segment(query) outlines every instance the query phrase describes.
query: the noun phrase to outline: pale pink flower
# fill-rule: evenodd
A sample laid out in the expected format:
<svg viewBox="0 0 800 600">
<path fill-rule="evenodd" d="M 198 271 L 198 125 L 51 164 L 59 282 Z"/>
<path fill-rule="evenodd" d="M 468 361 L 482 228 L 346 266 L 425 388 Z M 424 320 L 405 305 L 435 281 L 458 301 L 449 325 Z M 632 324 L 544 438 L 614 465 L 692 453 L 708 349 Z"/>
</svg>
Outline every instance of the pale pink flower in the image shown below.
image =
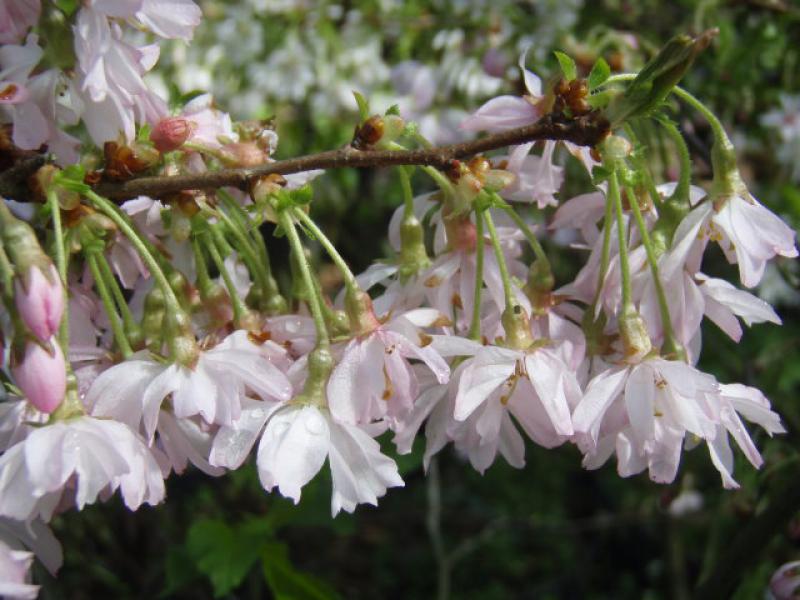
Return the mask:
<svg viewBox="0 0 800 600">
<path fill-rule="evenodd" d="M 470 131 L 481 131 L 498 132 L 525 126 L 536 122 L 543 114 L 539 103 L 543 96 L 541 78 L 525 68 L 526 51 L 520 56 L 519 65 L 522 72 L 526 89 L 527 95 L 520 97 L 504 95 L 489 100 L 474 113 L 461 123 L 461 128 Z"/>
<path fill-rule="evenodd" d="M 124 424 L 111 420 L 83 416 L 65 421 L 56 422 L 32 431 L 25 440 L 8 449 L 0 458 L 0 515 L 19 520 L 30 520 L 40 516 L 45 520 L 49 520 L 68 489 L 74 489 L 74 503 L 78 509 L 95 502 L 101 492 L 112 493 L 120 488 L 126 506 L 133 511 L 143 503 L 158 504 L 164 498 L 164 485 L 161 470 L 150 451 L 140 438 Z"/>
<path fill-rule="evenodd" d="M 438 321 L 446 321 L 440 313 L 433 309 L 419 309 L 403 313 L 378 326 L 369 334 L 353 338 L 344 350 L 329 379 L 327 390 L 331 414 L 339 421 L 354 424 L 365 424 L 387 417 L 391 420 L 410 410 L 419 391 L 417 380 L 409 362 L 410 358 L 420 360 L 430 368 L 440 383 L 445 383 L 449 377 L 449 367 L 439 354 L 428 345 L 423 345 L 419 332 L 420 328 L 435 326 Z"/>
<path fill-rule="evenodd" d="M 701 238 L 696 242 L 702 249 L 709 239 L 718 242 L 730 263 L 738 264 L 741 283 L 750 289 L 759 283 L 763 275 L 767 262 L 777 255 L 791 258 L 799 255 L 795 244 L 796 232 L 777 216 L 751 196 L 733 195 L 717 203 L 705 202 L 693 210 L 685 219 L 689 220 L 700 217 L 702 223 Z"/>
<path fill-rule="evenodd" d="M 221 476 L 225 471 L 209 462 L 209 456 L 215 433 L 198 418 L 177 418 L 170 412 L 162 409 L 159 414 L 158 427 L 158 446 L 163 452 L 164 457 L 168 463 L 168 469 L 161 469 L 167 471 L 171 469 L 177 474 L 182 474 L 190 463 L 206 474 L 212 476 Z M 249 402 L 246 397 L 242 402 Z"/>
<path fill-rule="evenodd" d="M 36 557 L 51 575 L 55 576 L 63 563 L 63 552 L 60 544 L 49 527 L 42 520 L 36 520 L 24 522 L 6 518 L 0 516 L 0 539 L 12 548 L 20 550 L 25 549 L 32 551 Z"/>
<path fill-rule="evenodd" d="M 34 555 L 30 552 L 13 549 L 0 539 L 0 596 L 7 599 L 24 600 L 34 599 L 38 596 L 39 586 L 30 584 L 30 570 Z"/>
<path fill-rule="evenodd" d="M 301 489 L 318 473 L 327 457 L 331 468 L 333 488 L 331 506 L 333 517 L 342 509 L 351 513 L 359 503 L 377 504 L 378 497 L 383 496 L 388 488 L 404 485 L 393 460 L 381 453 L 379 444 L 359 427 L 334 420 L 328 411 L 311 405 L 291 405 L 275 412 L 267 422 L 258 450 L 257 463 L 261 484 L 269 491 L 277 486 L 281 494 L 292 499 L 296 504 L 300 499 Z"/>
<path fill-rule="evenodd" d="M 575 441 L 584 453 L 584 466 L 596 469 L 616 451 L 620 476 L 629 476 L 648 468 L 652 480 L 661 483 L 673 482 L 677 472 L 682 444 L 688 432 L 706 441 L 713 463 L 720 473 L 725 487 L 737 487 L 731 476 L 732 458 L 726 432 L 730 433 L 753 465 L 759 467 L 761 460 L 737 413 L 759 424 L 770 434 L 783 431 L 777 415 L 770 410 L 768 401 L 757 390 L 743 386 L 720 386 L 714 378 L 682 362 L 652 357 L 632 366 L 616 367 L 603 371 L 592 379 L 572 417 L 576 433 Z"/>
<path fill-rule="evenodd" d="M 65 81 L 63 74 L 55 68 L 30 76 L 44 54 L 35 35 L 30 33 L 24 45 L 7 45 L 0 47 L 0 87 L 4 97 L 0 102 L 0 115 L 3 121 L 13 123 L 13 141 L 20 149 L 35 150 L 46 144 L 49 151 L 54 153 L 62 164 L 77 161 L 78 140 L 62 131 L 58 125 L 73 125 L 77 123 L 81 109 L 80 102 L 69 94 L 61 93 L 71 91 L 71 87 Z"/>
<path fill-rule="evenodd" d="M 772 576 L 769 583 L 769 597 L 773 600 L 792 600 L 797 597 L 796 592 L 800 584 L 800 561 L 792 561 L 781 566 Z"/>
<path fill-rule="evenodd" d="M 780 325 L 781 319 L 767 302 L 743 290 L 739 290 L 727 281 L 715 278 L 709 278 L 699 272 L 695 279 L 704 298 L 704 314 L 737 343 L 742 337 L 742 329 L 736 317 L 741 318 L 746 325 L 750 326 L 755 323 L 770 322 Z"/>
<path fill-rule="evenodd" d="M 55 337 L 46 342 L 50 349 L 45 348 L 41 344 L 30 340 L 26 341 L 23 355 L 12 364 L 11 371 L 16 383 L 28 401 L 41 411 L 47 413 L 53 412 L 62 402 L 66 388 L 66 366 L 63 353 Z"/>
<path fill-rule="evenodd" d="M 240 417 L 242 399 L 249 390 L 264 398 L 276 400 L 289 400 L 291 385 L 284 374 L 264 353 L 271 353 L 277 362 L 285 360 L 285 350 L 269 341 L 259 346 L 249 340 L 245 331 L 241 330 L 233 333 L 213 348 L 201 352 L 193 368 L 182 365 L 157 362 L 141 351 L 128 360 L 108 369 L 95 380 L 86 396 L 85 402 L 95 416 L 113 417 L 136 429 L 143 425 L 146 437 L 152 440 L 159 422 L 159 412 L 165 398 L 171 394 L 172 413 L 179 419 L 200 415 L 207 424 L 229 425 Z"/>
<path fill-rule="evenodd" d="M 536 203 L 537 207 L 541 209 L 559 204 L 555 197 L 564 179 L 563 168 L 553 164 L 553 153 L 556 145 L 555 141 L 545 141 L 542 156 L 529 155 L 533 143 L 516 146 L 508 158 L 508 163 L 505 168 L 516 176 L 514 183 L 501 190 L 500 195 L 508 200 L 526 203 Z"/>
<path fill-rule="evenodd" d="M 74 44 L 80 72 L 81 89 L 88 105 L 83 117 L 85 123 L 94 142 L 101 146 L 105 141 L 116 140 L 121 134 L 128 142 L 134 138 L 136 122 L 155 123 L 167 114 L 166 102 L 149 89 L 143 78 L 144 74 L 155 66 L 160 51 L 156 45 L 137 48 L 124 41 L 118 24 L 109 22 L 108 15 L 102 12 L 102 7 L 83 7 L 78 13 L 74 30 L 75 35 Z"/>
<path fill-rule="evenodd" d="M 41 0 L 6 0 L 0 6 L 0 44 L 14 44 L 20 42 L 25 36 L 29 28 L 35 25 L 38 21 L 41 9 Z"/>
<path fill-rule="evenodd" d="M 220 150 L 224 144 L 238 141 L 239 137 L 234 131 L 230 115 L 214 108 L 212 94 L 203 94 L 193 99 L 184 106 L 181 116 L 188 122 L 192 131 L 184 143 L 189 143 L 206 148 Z"/>
<path fill-rule="evenodd" d="M 52 262 L 46 272 L 34 266 L 15 280 L 15 302 L 21 318 L 32 332 L 42 340 L 46 340 L 56 333 L 59 327 L 64 308 L 64 290 L 58 273 Z"/>
</svg>

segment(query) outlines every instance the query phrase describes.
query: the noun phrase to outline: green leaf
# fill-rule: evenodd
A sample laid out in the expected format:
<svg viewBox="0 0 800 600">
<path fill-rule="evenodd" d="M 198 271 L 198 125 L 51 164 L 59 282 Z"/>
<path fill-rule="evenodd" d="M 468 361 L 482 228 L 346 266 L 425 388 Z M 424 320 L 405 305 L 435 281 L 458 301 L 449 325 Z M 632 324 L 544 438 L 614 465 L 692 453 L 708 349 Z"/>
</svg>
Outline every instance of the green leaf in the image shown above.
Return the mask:
<svg viewBox="0 0 800 600">
<path fill-rule="evenodd" d="M 215 598 L 223 596 L 239 585 L 259 558 L 264 544 L 255 543 L 251 540 L 241 540 L 241 531 L 235 531 L 221 520 L 204 519 L 194 523 L 188 533 L 186 544 L 187 553 L 193 559 L 198 570 L 209 578 L 213 586 Z"/>
<path fill-rule="evenodd" d="M 358 106 L 360 119 L 360 122 L 365 122 L 370 116 L 369 102 L 360 92 L 352 91 Z"/>
<path fill-rule="evenodd" d="M 398 104 L 394 104 L 388 108 L 385 113 L 385 115 L 393 115 L 400 116 L 400 111 L 399 106 Z"/>
<path fill-rule="evenodd" d="M 553 51 L 560 65 L 561 70 L 566 80 L 571 81 L 577 79 L 577 66 L 574 60 L 569 56 L 559 51 Z"/>
<path fill-rule="evenodd" d="M 588 77 L 588 83 L 590 91 L 595 89 L 607 80 L 611 73 L 611 69 L 605 60 L 601 57 L 599 57 L 593 66 Z"/>
<path fill-rule="evenodd" d="M 290 562 L 286 545 L 280 542 L 273 542 L 266 545 L 262 554 L 262 566 L 265 579 L 276 600 L 331 600 L 339 598 L 338 594 L 327 585 L 313 577 L 295 569 Z"/>
</svg>

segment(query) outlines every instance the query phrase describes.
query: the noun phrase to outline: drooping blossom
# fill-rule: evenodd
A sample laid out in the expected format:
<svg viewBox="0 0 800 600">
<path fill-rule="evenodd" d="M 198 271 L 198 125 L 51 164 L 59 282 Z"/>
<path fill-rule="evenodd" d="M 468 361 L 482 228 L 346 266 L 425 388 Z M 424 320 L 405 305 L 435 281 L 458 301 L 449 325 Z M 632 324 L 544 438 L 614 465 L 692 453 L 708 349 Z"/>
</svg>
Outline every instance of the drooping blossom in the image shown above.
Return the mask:
<svg viewBox="0 0 800 600">
<path fill-rule="evenodd" d="M 158 362 L 145 353 L 137 353 L 130 359 L 112 367 L 98 376 L 87 393 L 85 400 L 93 415 L 118 419 L 137 430 L 141 424 L 148 439 L 153 439 L 159 420 L 159 412 L 166 397 L 170 395 L 172 412 L 178 419 L 199 415 L 209 424 L 228 425 L 239 418 L 242 399 L 248 391 L 273 400 L 286 400 L 290 397 L 291 387 L 283 372 L 274 363 L 284 360 L 285 351 L 272 342 L 265 342 L 266 350 L 251 342 L 246 331 L 237 331 L 212 348 L 201 352 L 194 367 Z"/>
<path fill-rule="evenodd" d="M 14 550 L 0 539 L 0 595 L 10 600 L 32 600 L 38 596 L 39 586 L 30 584 L 30 576 L 29 572 L 34 557 L 33 553 L 21 550 Z"/>
<path fill-rule="evenodd" d="M 155 505 L 164 498 L 164 485 L 161 471 L 150 450 L 139 437 L 124 424 L 113 420 L 82 416 L 64 421 L 59 421 L 34 430 L 22 441 L 8 449 L 0 458 L 0 515 L 23 521 L 40 517 L 46 521 L 51 518 L 55 510 L 66 502 L 82 509 L 85 505 L 94 503 L 101 493 L 113 493 L 119 488 L 126 506 L 133 510 L 145 503 Z"/>
<path fill-rule="evenodd" d="M 339 421 L 354 424 L 365 424 L 384 418 L 394 419 L 410 410 L 419 392 L 418 382 L 409 360 L 419 360 L 429 367 L 440 383 L 445 383 L 449 377 L 449 368 L 444 360 L 430 345 L 423 344 L 420 334 L 420 328 L 435 326 L 437 322 L 448 321 L 435 309 L 418 309 L 399 314 L 383 324 L 378 323 L 373 313 L 374 329 L 369 333 L 355 337 L 348 343 L 330 377 L 328 385 L 329 408 L 333 417 Z"/>
<path fill-rule="evenodd" d="M 769 402 L 757 390 L 743 386 L 720 386 L 714 378 L 681 361 L 670 361 L 657 357 L 650 357 L 637 364 L 606 369 L 592 379 L 572 416 L 576 434 L 576 442 L 585 454 L 584 465 L 590 468 L 597 468 L 616 452 L 620 476 L 629 476 L 648 469 L 651 479 L 660 483 L 668 483 L 674 480 L 679 465 L 681 449 L 688 433 L 706 442 L 712 461 L 720 473 L 725 488 L 738 487 L 732 476 L 732 456 L 726 434 L 731 434 L 752 464 L 759 468 L 761 459 L 738 415 L 757 423 L 770 434 L 783 432 L 779 419 L 770 409 Z"/>
</svg>

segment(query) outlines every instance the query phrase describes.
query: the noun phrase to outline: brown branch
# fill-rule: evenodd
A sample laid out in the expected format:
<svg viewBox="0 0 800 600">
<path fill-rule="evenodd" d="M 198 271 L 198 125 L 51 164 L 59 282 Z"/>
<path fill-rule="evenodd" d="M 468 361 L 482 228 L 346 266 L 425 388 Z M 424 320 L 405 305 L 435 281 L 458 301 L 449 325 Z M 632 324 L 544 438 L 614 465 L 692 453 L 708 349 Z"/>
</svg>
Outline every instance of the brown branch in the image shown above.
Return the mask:
<svg viewBox="0 0 800 600">
<path fill-rule="evenodd" d="M 184 190 L 209 190 L 227 186 L 246 189 L 251 181 L 270 174 L 288 174 L 317 169 L 352 167 L 382 167 L 396 165 L 425 165 L 443 169 L 451 165 L 453 160 L 460 159 L 503 147 L 544 139 L 569 141 L 580 146 L 593 146 L 603 139 L 610 129 L 606 119 L 598 113 L 594 112 L 571 119 L 566 119 L 562 116 L 549 115 L 534 124 L 517 129 L 487 136 L 477 140 L 445 146 L 405 151 L 381 150 L 358 150 L 349 145 L 340 149 L 296 158 L 272 162 L 257 167 L 229 169 L 193 174 L 170 176 L 141 177 L 121 183 L 101 183 L 95 188 L 98 193 L 106 197 L 118 200 L 144 195 L 156 197 Z"/>
</svg>

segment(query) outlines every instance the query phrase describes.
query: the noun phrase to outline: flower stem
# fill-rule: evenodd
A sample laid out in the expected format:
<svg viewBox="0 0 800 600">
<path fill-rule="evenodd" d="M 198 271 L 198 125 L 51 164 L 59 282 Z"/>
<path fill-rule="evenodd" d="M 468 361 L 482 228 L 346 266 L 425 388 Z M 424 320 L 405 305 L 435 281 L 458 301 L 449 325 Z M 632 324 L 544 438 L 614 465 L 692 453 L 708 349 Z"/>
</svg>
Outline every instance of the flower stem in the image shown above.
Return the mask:
<svg viewBox="0 0 800 600">
<path fill-rule="evenodd" d="M 292 251 L 296 257 L 303 281 L 309 295 L 307 302 L 311 311 L 317 334 L 317 348 L 323 348 L 327 349 L 330 345 L 329 337 L 320 300 L 315 292 L 315 287 L 310 267 L 304 252 L 303 247 L 289 209 L 278 212 L 279 223 L 285 232 Z"/>
<path fill-rule="evenodd" d="M 164 294 L 166 304 L 168 309 L 178 311 L 182 310 L 179 301 L 164 272 L 153 254 L 149 250 L 148 245 L 121 214 L 116 206 L 108 200 L 90 190 L 85 193 L 86 197 L 117 225 L 120 230 L 129 240 L 139 254 Z"/>
<path fill-rule="evenodd" d="M 47 204 L 50 209 L 52 218 L 54 239 L 53 244 L 55 262 L 57 271 L 63 287 L 64 298 L 68 298 L 67 274 L 67 259 L 65 251 L 64 237 L 59 203 L 56 190 L 53 188 L 49 188 L 46 193 Z M 64 304 L 64 309 L 59 326 L 58 335 L 58 340 L 65 355 L 68 350 L 69 340 L 69 303 L 67 300 Z"/>
<path fill-rule="evenodd" d="M 218 238 L 222 234 L 216 229 L 212 228 L 212 239 L 210 244 L 208 244 L 207 249 L 219 272 L 222 278 L 231 300 L 234 316 L 234 322 L 238 327 L 242 323 L 242 319 L 248 311 L 242 300 L 239 296 L 234 283 L 221 255 L 219 249 L 219 242 Z"/>
<path fill-rule="evenodd" d="M 138 330 L 139 326 L 134 317 L 118 283 L 105 256 L 102 252 L 97 252 L 95 257 L 106 287 L 111 291 L 121 315 L 125 331 L 130 332 Z"/>
<path fill-rule="evenodd" d="M 495 228 L 490 212 L 486 209 L 484 216 L 491 241 L 500 273 L 503 286 L 505 301 L 507 308 L 516 304 L 513 291 L 511 279 L 498 235 Z"/>
<path fill-rule="evenodd" d="M 413 193 L 410 181 L 409 167 L 402 166 L 398 168 L 398 170 L 400 176 L 400 180 L 404 203 L 404 217 L 409 218 L 414 216 Z"/>
<path fill-rule="evenodd" d="M 623 219 L 623 212 L 622 201 L 619 186 L 617 173 L 614 170 L 609 177 L 608 193 L 615 206 L 617 231 L 619 248 L 620 264 L 622 287 L 622 312 L 624 313 L 627 309 L 632 307 L 632 299 L 630 269 L 629 262 L 625 226 Z"/>
<path fill-rule="evenodd" d="M 687 144 L 675 123 L 668 121 L 664 121 L 660 123 L 672 141 L 678 154 L 680 168 L 678 182 L 676 187 L 671 196 L 680 205 L 688 207 L 690 203 L 689 198 L 691 179 L 691 162 L 689 150 Z"/>
<path fill-rule="evenodd" d="M 480 326 L 480 314 L 483 283 L 484 255 L 485 246 L 483 228 L 483 216 L 482 211 L 476 211 L 476 261 L 475 280 L 472 317 L 468 334 L 468 338 L 478 341 L 481 335 Z"/>
<path fill-rule="evenodd" d="M 123 328 L 121 319 L 115 308 L 114 302 L 109 291 L 98 263 L 98 254 L 102 252 L 102 249 L 90 249 L 85 254 L 90 269 L 95 282 L 96 287 L 108 317 L 113 334 L 118 347 L 124 359 L 129 358 L 133 353 L 132 349 Z"/>
<path fill-rule="evenodd" d="M 682 345 L 676 340 L 669 310 L 669 306 L 659 272 L 657 256 L 634 192 L 630 187 L 626 186 L 626 192 L 630 200 L 630 205 L 639 230 L 651 272 L 659 306 L 664 333 L 664 345 L 668 352 L 676 352 Z"/>
<path fill-rule="evenodd" d="M 522 232 L 538 260 L 549 269 L 550 267 L 550 262 L 541 244 L 534 234 L 522 218 L 517 213 L 511 205 L 502 205 L 506 203 L 501 203 L 505 212 L 509 215 Z M 492 195 L 500 199 L 496 192 Z"/>
<path fill-rule="evenodd" d="M 607 272 L 610 259 L 610 245 L 612 225 L 612 220 L 614 217 L 614 202 L 610 194 L 606 194 L 603 236 L 603 244 L 601 250 L 601 255 L 596 289 L 592 303 L 592 313 L 594 313 L 601 294 Z"/>
<path fill-rule="evenodd" d="M 311 218 L 300 208 L 293 208 L 292 215 L 308 229 L 314 237 L 321 245 L 344 277 L 345 286 L 349 288 L 357 288 L 358 286 L 356 279 L 346 262 L 335 247 L 327 237 Z M 313 287 L 308 289 L 312 291 Z"/>
</svg>

